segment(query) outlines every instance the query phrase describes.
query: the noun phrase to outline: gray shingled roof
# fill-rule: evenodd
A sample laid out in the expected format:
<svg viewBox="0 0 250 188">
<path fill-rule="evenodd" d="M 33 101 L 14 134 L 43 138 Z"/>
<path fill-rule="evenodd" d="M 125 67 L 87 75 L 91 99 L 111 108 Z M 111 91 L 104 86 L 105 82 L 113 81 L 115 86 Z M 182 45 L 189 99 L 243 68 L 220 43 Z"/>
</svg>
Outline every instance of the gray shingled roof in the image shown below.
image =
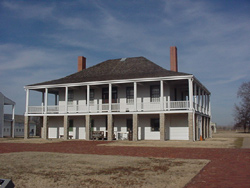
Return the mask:
<svg viewBox="0 0 250 188">
<path fill-rule="evenodd" d="M 178 72 L 170 71 L 163 68 L 152 62 L 144 57 L 135 57 L 131 58 L 114 59 L 105 61 L 94 66 L 88 68 L 81 71 L 62 78 L 45 82 L 30 85 L 30 86 L 43 85 L 63 84 L 68 83 L 74 83 L 94 81 L 117 80 L 124 79 L 145 78 L 158 77 L 175 76 L 179 76 L 190 75 L 190 74 Z"/>
</svg>

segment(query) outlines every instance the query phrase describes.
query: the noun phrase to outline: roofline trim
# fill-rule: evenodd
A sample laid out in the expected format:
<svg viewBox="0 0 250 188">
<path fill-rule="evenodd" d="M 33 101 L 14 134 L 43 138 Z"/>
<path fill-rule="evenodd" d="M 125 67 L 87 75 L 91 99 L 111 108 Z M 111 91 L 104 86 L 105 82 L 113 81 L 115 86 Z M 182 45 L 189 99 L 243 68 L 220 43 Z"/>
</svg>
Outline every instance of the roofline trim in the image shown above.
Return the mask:
<svg viewBox="0 0 250 188">
<path fill-rule="evenodd" d="M 47 88 L 64 87 L 72 87 L 90 85 L 97 85 L 110 84 L 108 83 L 115 84 L 123 83 L 140 82 L 146 82 L 162 80 L 179 80 L 193 78 L 194 76 L 190 74 L 190 75 L 181 76 L 161 77 L 143 78 L 128 79 L 114 80 L 96 81 L 87 82 L 71 83 L 58 84 L 46 85 L 27 86 L 24 86 L 24 89 L 43 89 Z"/>
<path fill-rule="evenodd" d="M 193 75 L 194 81 L 195 82 L 203 89 L 210 95 L 212 94 L 210 92 L 198 79 L 194 76 Z"/>
</svg>

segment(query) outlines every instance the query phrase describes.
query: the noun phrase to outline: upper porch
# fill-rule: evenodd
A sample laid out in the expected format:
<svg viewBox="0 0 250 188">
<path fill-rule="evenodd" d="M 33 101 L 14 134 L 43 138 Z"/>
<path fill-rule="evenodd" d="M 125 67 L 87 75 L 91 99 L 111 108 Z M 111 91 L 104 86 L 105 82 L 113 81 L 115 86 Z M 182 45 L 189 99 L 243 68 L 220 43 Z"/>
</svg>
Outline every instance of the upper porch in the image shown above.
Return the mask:
<svg viewBox="0 0 250 188">
<path fill-rule="evenodd" d="M 32 86 L 26 87 L 26 115 L 35 115 L 76 114 L 74 115 L 91 114 L 118 113 L 147 113 L 152 112 L 152 113 L 165 111 L 173 113 L 183 111 L 196 111 L 210 116 L 210 93 L 192 76 L 185 77 L 171 78 L 159 78 L 134 80 L 104 81 L 87 83 L 47 86 Z M 36 104 L 34 105 L 30 103 L 30 91 L 37 91 L 42 93 L 40 103 L 36 100 Z"/>
</svg>

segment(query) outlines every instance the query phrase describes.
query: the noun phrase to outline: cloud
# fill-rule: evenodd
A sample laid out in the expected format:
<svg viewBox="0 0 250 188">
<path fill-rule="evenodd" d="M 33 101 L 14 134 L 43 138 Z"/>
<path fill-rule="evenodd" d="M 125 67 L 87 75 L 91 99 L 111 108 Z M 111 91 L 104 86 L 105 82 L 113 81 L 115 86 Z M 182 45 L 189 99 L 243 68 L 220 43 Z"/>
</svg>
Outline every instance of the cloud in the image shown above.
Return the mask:
<svg viewBox="0 0 250 188">
<path fill-rule="evenodd" d="M 247 13 L 247 6 L 232 2 L 226 5 L 217 1 L 195 1 L 191 0 L 179 1 L 170 0 L 152 1 L 81 1 L 62 1 L 58 2 L 26 1 L 21 2 L 15 1 L 4 1 L 0 3 L 4 8 L 5 15 L 4 19 L 11 18 L 7 21 L 17 31 L 14 36 L 9 36 L 8 29 L 1 39 L 0 50 L 0 65 L 1 86 L 14 93 L 14 89 L 8 82 L 14 83 L 14 87 L 23 89 L 25 85 L 63 77 L 76 71 L 77 55 L 86 55 L 88 65 L 92 65 L 108 59 L 115 58 L 137 56 L 144 56 L 165 68 L 169 68 L 169 47 L 173 45 L 177 46 L 178 52 L 179 71 L 193 74 L 211 91 L 214 102 L 212 107 L 217 112 L 223 109 L 223 105 L 229 109 L 234 102 L 235 94 L 240 83 L 250 79 L 249 73 L 250 67 L 249 61 L 250 37 L 249 13 Z M 214 115 L 222 123 L 226 118 Z M 23 38 L 23 33 L 28 33 L 27 38 Z"/>
<path fill-rule="evenodd" d="M 20 2 L 14 1 L 16 2 L 10 1 L 3 1 L 2 3 L 3 7 L 10 10 L 15 12 L 18 15 L 24 18 L 29 19 L 45 19 L 51 16 L 54 9 L 53 3 L 52 6 L 47 6 L 39 4 L 29 4 L 25 2 Z"/>
</svg>

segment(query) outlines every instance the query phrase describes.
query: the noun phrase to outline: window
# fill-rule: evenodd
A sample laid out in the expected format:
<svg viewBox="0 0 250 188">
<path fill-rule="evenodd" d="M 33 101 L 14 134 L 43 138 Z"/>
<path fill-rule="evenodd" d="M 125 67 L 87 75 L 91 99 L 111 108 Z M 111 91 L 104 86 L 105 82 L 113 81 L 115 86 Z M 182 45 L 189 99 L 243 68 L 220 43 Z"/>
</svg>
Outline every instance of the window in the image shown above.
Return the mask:
<svg viewBox="0 0 250 188">
<path fill-rule="evenodd" d="M 73 90 L 69 90 L 68 93 L 68 101 L 71 102 L 72 102 L 74 98 L 74 94 Z"/>
<path fill-rule="evenodd" d="M 109 89 L 107 88 L 103 88 L 102 91 L 102 102 L 104 103 L 108 103 L 109 99 Z"/>
<path fill-rule="evenodd" d="M 160 86 L 158 85 L 154 85 L 156 86 L 151 86 L 150 88 L 150 92 L 151 102 L 160 102 Z"/>
<path fill-rule="evenodd" d="M 90 101 L 93 102 L 94 100 L 94 89 L 90 89 Z"/>
<path fill-rule="evenodd" d="M 127 103 L 133 103 L 134 101 L 134 88 L 132 87 L 127 87 L 126 90 L 126 95 Z"/>
<path fill-rule="evenodd" d="M 102 99 L 103 103 L 108 103 L 109 101 L 109 88 L 103 88 L 102 91 Z M 117 87 L 112 87 L 112 103 L 117 103 L 118 94 Z"/>
<path fill-rule="evenodd" d="M 157 119 L 151 119 L 151 131 L 159 131 L 159 118 L 155 118 Z"/>
<path fill-rule="evenodd" d="M 112 103 L 117 103 L 118 96 L 118 92 L 117 87 L 113 87 L 112 90 Z"/>
<path fill-rule="evenodd" d="M 71 120 L 73 119 L 69 120 L 69 131 L 72 132 L 73 132 L 73 120 Z"/>
</svg>

